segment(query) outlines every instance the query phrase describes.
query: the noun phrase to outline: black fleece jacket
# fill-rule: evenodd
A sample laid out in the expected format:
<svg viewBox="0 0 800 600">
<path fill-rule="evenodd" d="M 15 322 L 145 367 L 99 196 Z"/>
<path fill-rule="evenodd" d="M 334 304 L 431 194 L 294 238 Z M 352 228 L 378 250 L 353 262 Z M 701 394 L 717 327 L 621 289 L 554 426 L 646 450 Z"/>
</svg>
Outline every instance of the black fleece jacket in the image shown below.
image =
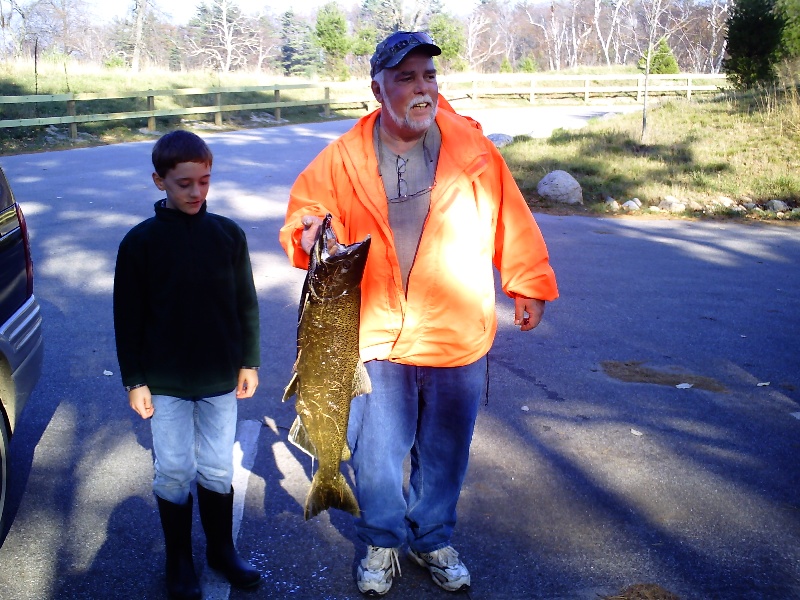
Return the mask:
<svg viewBox="0 0 800 600">
<path fill-rule="evenodd" d="M 240 367 L 260 367 L 260 339 L 258 306 L 246 238 L 242 229 L 230 219 L 207 212 L 205 202 L 197 215 L 191 215 L 167 208 L 163 199 L 155 203 L 155 215 L 131 229 L 119 245 L 114 282 L 114 321 L 117 352 L 123 385 L 148 384 L 151 393 L 185 398 L 208 397 L 230 392 L 236 387 Z"/>
</svg>

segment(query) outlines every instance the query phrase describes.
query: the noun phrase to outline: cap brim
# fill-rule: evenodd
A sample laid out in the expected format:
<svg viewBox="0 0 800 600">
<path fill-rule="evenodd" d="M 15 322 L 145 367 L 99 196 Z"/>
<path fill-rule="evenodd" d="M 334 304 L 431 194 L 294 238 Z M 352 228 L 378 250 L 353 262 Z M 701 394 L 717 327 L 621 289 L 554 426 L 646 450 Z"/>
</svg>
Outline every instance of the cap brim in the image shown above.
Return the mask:
<svg viewBox="0 0 800 600">
<path fill-rule="evenodd" d="M 429 56 L 437 56 L 442 54 L 441 48 L 434 44 L 425 43 L 406 47 L 400 51 L 382 66 L 382 69 L 389 68 L 393 68 L 400 64 L 405 58 L 409 54 L 413 52 L 424 52 Z"/>
</svg>

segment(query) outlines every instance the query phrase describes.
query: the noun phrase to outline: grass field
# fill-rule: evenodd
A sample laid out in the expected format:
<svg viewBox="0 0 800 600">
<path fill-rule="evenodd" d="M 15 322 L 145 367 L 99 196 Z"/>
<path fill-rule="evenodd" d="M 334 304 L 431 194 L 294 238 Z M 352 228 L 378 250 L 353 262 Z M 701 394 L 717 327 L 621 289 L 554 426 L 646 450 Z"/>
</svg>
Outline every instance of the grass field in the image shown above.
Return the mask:
<svg viewBox="0 0 800 600">
<path fill-rule="evenodd" d="M 774 89 L 742 95 L 725 94 L 708 100 L 665 100 L 649 105 L 647 138 L 641 142 L 642 115 L 641 111 L 593 122 L 578 131 L 557 130 L 547 141 L 520 137 L 501 150 L 533 210 L 548 209 L 535 192 L 538 181 L 548 172 L 559 168 L 572 174 L 582 186 L 585 205 L 571 211 L 606 212 L 605 198 L 613 197 L 620 203 L 638 197 L 646 207 L 658 204 L 667 195 L 700 202 L 719 196 L 762 203 L 774 199 L 785 201 L 792 208 L 800 207 L 800 94 L 797 87 L 789 87 L 787 92 Z M 101 70 L 41 62 L 37 65 L 0 63 L 0 95 L 55 94 L 69 91 L 106 93 L 150 89 L 229 87 L 289 83 L 286 79 L 254 74 L 147 72 L 135 75 L 125 70 Z M 153 138 L 144 130 L 145 120 L 80 124 L 81 140 L 69 141 L 65 127 L 0 129 L 0 154 L 14 154 L 85 145 L 95 145 Z M 346 102 L 337 106 L 330 118 L 353 118 L 365 114 L 363 103 L 348 99 L 364 98 L 364 81 L 334 87 L 331 99 Z M 277 125 L 267 113 L 226 116 L 222 129 Z M 144 109 L 144 98 L 95 101 L 94 112 L 119 112 Z M 213 129 L 213 116 L 184 121 L 179 117 L 159 119 L 158 127 L 162 132 L 179 126 L 204 130 Z M 281 117 L 291 123 L 322 121 L 320 107 L 286 108 Z M 25 118 L 30 111 L 42 110 L 39 104 L 16 105 L 0 105 L 4 118 Z M 322 90 L 300 90 L 281 94 L 281 100 L 318 98 Z M 254 94 L 250 97 L 236 97 L 236 103 L 271 101 L 271 94 Z M 205 99 L 184 96 L 170 98 L 174 104 L 199 102 Z M 495 105 L 525 104 L 524 100 L 505 100 Z M 798 212 L 785 217 L 800 221 Z M 481 100 L 482 106 L 491 106 L 493 101 Z"/>
</svg>

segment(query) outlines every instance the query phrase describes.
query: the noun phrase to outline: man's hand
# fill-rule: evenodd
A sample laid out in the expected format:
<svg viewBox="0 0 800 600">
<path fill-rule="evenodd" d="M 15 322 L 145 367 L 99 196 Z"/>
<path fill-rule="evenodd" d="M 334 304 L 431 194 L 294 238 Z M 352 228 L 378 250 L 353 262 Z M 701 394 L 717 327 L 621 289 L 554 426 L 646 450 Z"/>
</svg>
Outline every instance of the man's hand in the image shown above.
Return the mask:
<svg viewBox="0 0 800 600">
<path fill-rule="evenodd" d="M 301 248 L 309 255 L 316 239 L 318 230 L 323 221 L 322 218 L 312 215 L 304 215 L 301 221 L 304 228 L 301 237 Z"/>
<path fill-rule="evenodd" d="M 148 419 L 153 416 L 154 410 L 151 393 L 148 386 L 143 386 L 132 389 L 128 392 L 129 402 L 132 409 L 144 419 Z"/>
<path fill-rule="evenodd" d="M 258 386 L 258 371 L 254 369 L 241 368 L 239 372 L 236 393 L 237 399 L 251 398 L 254 394 Z"/>
<path fill-rule="evenodd" d="M 545 302 L 542 300 L 519 297 L 515 297 L 515 325 L 520 326 L 520 331 L 524 332 L 535 328 L 540 322 L 543 316 L 545 306 Z"/>
</svg>

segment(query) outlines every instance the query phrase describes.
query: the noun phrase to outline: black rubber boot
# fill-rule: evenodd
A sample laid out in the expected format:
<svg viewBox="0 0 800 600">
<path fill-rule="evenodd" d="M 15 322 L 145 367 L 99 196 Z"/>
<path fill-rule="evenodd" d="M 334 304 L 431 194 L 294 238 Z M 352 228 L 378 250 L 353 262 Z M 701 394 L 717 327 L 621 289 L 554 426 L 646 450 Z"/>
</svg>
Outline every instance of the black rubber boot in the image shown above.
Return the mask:
<svg viewBox="0 0 800 600">
<path fill-rule="evenodd" d="M 198 504 L 200 511 L 201 522 L 206 535 L 207 543 L 207 559 L 210 567 L 221 572 L 234 587 L 245 589 L 252 588 L 258 585 L 261 579 L 260 572 L 240 557 L 234 545 L 232 537 L 233 503 L 233 489 L 227 494 L 216 493 L 198 485 Z"/>
<path fill-rule="evenodd" d="M 191 531 L 192 525 L 192 496 L 190 495 L 186 504 L 180 505 L 164 500 L 156 495 L 162 527 L 164 532 L 166 552 L 166 580 L 169 597 L 174 600 L 201 600 L 202 592 L 194 568 L 192 556 Z"/>
</svg>

